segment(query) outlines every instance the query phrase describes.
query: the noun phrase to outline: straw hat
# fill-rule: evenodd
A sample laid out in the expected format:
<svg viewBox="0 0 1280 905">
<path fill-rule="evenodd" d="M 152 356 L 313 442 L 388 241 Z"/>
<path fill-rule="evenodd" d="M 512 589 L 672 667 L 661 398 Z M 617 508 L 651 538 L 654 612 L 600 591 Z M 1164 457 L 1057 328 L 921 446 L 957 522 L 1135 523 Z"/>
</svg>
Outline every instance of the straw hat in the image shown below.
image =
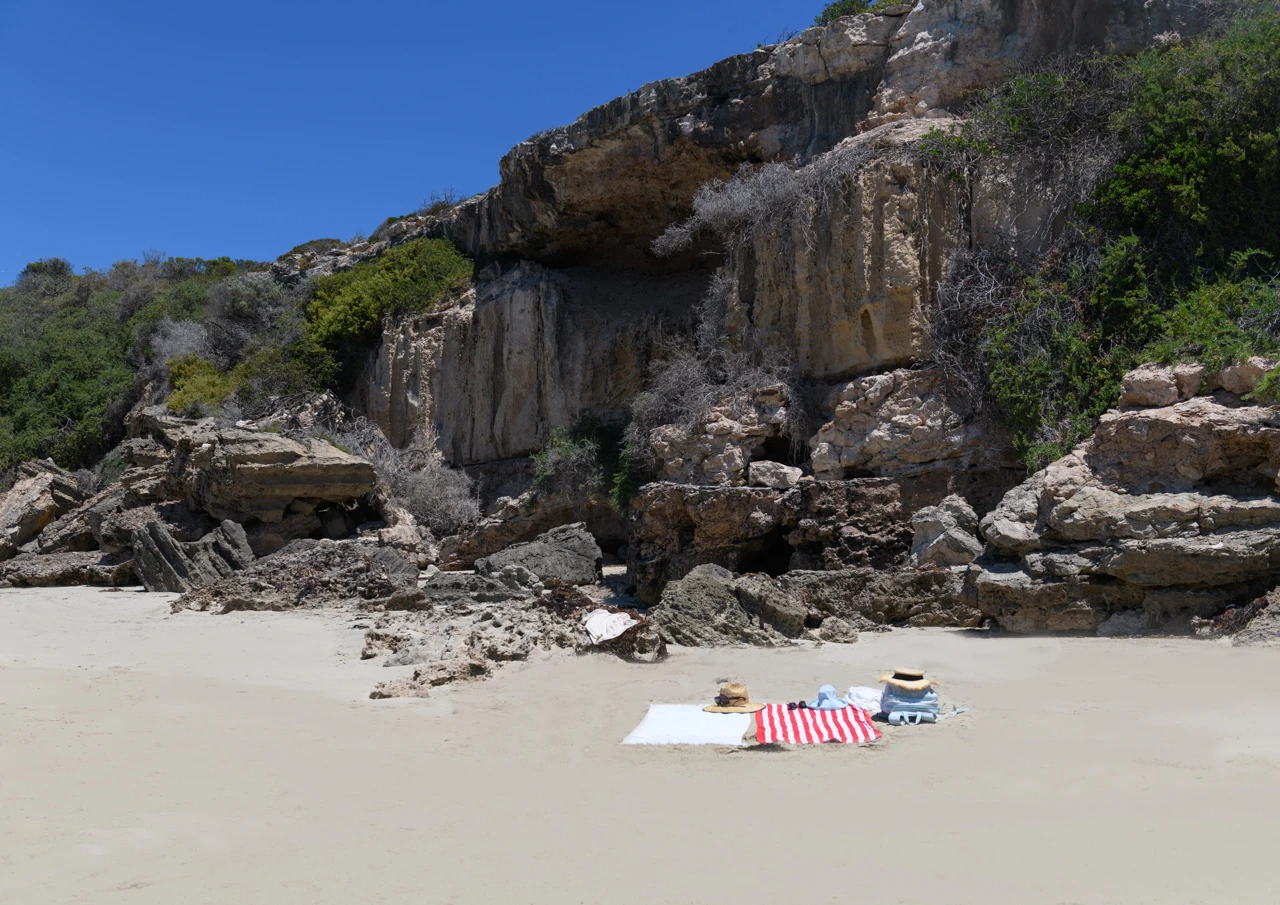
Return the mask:
<svg viewBox="0 0 1280 905">
<path fill-rule="evenodd" d="M 754 713 L 764 709 L 764 704 L 750 702 L 747 687 L 739 683 L 727 683 L 721 685 L 714 704 L 703 708 L 704 712 L 719 713 Z"/>
<path fill-rule="evenodd" d="M 924 678 L 924 670 L 895 668 L 892 674 L 881 675 L 878 681 L 884 684 L 889 684 L 907 691 L 925 691 L 938 683 L 931 679 Z"/>
</svg>

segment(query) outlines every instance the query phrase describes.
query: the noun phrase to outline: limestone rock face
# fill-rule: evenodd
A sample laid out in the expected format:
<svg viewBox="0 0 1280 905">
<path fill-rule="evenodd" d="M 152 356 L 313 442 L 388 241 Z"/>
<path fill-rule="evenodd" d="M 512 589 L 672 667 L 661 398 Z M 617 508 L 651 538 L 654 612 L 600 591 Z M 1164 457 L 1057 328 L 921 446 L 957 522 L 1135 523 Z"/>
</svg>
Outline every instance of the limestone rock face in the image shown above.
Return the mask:
<svg viewBox="0 0 1280 905">
<path fill-rule="evenodd" d="M 925 350 L 924 315 L 932 286 L 939 280 L 965 229 L 954 184 L 931 177 L 922 161 L 899 151 L 941 122 L 932 120 L 890 126 L 850 139 L 809 168 L 830 170 L 825 205 L 814 200 L 791 220 L 757 227 L 746 246 L 727 249 L 726 271 L 732 282 L 726 300 L 725 331 L 729 343 L 761 342 L 786 350 L 808 377 L 821 380 L 910 364 Z"/>
<path fill-rule="evenodd" d="M 215 518 L 243 521 L 252 518 L 269 523 L 282 521 L 291 505 L 299 501 L 314 508 L 317 503 L 342 503 L 368 495 L 375 489 L 376 475 L 371 463 L 343 451 L 326 441 L 313 438 L 295 440 L 280 434 L 233 428 L 218 428 L 209 421 L 192 422 L 171 417 L 157 406 L 135 421 L 132 430 L 149 434 L 172 451 L 164 470 L 168 487 Z"/>
<path fill-rule="evenodd" d="M 968 564 L 982 554 L 982 543 L 974 536 L 978 523 L 977 515 L 964 499 L 956 495 L 950 495 L 937 506 L 924 508 L 913 514 L 911 520 L 914 533 L 911 551 L 911 563 L 918 565 L 956 566 Z"/>
<path fill-rule="evenodd" d="M 439 551 L 439 562 L 443 569 L 472 569 L 477 560 L 500 552 L 515 544 L 527 542 L 558 526 L 581 522 L 598 542 L 607 544 L 612 548 L 625 543 L 627 536 L 627 521 L 606 501 L 592 501 L 584 505 L 578 500 L 569 499 L 562 495 L 531 490 L 516 498 L 504 497 L 497 500 L 489 515 L 466 533 L 442 539 Z"/>
<path fill-rule="evenodd" d="M 235 522 L 225 519 L 219 527 L 197 541 L 185 542 L 177 540 L 163 524 L 151 522 L 135 530 L 132 546 L 134 553 L 133 570 L 147 590 L 183 593 L 211 584 L 235 571 L 248 567 L 255 559 L 243 528 Z"/>
<path fill-rule="evenodd" d="M 522 263 L 496 279 L 483 282 L 455 308 L 403 321 L 384 334 L 382 346 L 361 383 L 356 404 L 398 446 L 404 446 L 415 432 L 437 437 L 437 446 L 452 465 L 466 465 L 530 454 L 544 447 L 553 429 L 570 424 L 585 412 L 607 418 L 621 415 L 641 387 L 649 352 L 665 321 L 683 318 L 702 290 L 698 281 L 604 279 L 585 272 L 552 272 L 532 263 Z"/>
<path fill-rule="evenodd" d="M 402 563 L 384 561 L 381 555 L 392 551 L 351 540 L 305 539 L 294 541 L 276 554 L 254 560 L 245 568 L 235 571 L 212 583 L 186 593 L 171 605 L 175 612 L 185 609 L 226 613 L 241 610 L 265 611 L 324 606 L 387 598 L 398 592 L 416 588 L 416 573 L 407 574 Z"/>
<path fill-rule="evenodd" d="M 0 559 L 12 558 L 20 547 L 32 539 L 56 519 L 82 502 L 85 495 L 79 488 L 74 477 L 51 463 L 32 461 L 19 466 L 17 479 L 12 488 L 0 498 Z"/>
<path fill-rule="evenodd" d="M 968 88 L 989 82 L 1018 63 L 1074 48 L 1130 53 L 1150 43 L 1155 35 L 1172 30 L 1192 35 L 1200 24 L 1190 3 L 1100 2 L 1035 4 L 1025 0 L 999 4 L 983 0 L 947 4 L 889 5 L 873 14 L 843 18 L 777 45 L 725 60 L 697 74 L 652 83 L 587 113 L 571 125 L 544 133 L 516 146 L 500 163 L 501 184 L 436 218 L 402 228 L 446 236 L 467 253 L 484 259 L 510 254 L 550 263 L 583 252 L 634 261 L 667 224 L 683 217 L 695 188 L 712 178 L 730 176 L 740 163 L 813 157 L 862 129 L 904 118 L 935 116 Z"/>
<path fill-rule="evenodd" d="M 663 592 L 660 602 L 649 611 L 650 620 L 665 642 L 689 646 L 718 646 L 743 643 L 770 646 L 786 643 L 786 638 L 798 635 L 803 628 L 805 611 L 800 602 L 774 587 L 764 590 L 762 581 L 753 577 L 740 578 L 728 570 L 712 564 L 704 564 L 696 567 L 682 578 L 669 584 Z M 743 580 L 750 588 L 745 596 L 740 592 Z M 760 606 L 762 598 L 769 601 L 767 609 Z"/>
<path fill-rule="evenodd" d="M 853 380 L 834 388 L 827 404 L 833 418 L 821 427 L 810 443 L 815 476 L 840 477 L 854 470 L 889 476 L 898 476 L 936 470 L 964 471 L 1011 468 L 1014 464 L 1005 432 L 986 419 L 968 420 L 953 410 L 947 399 L 939 375 L 931 371 L 899 370 Z"/>
<path fill-rule="evenodd" d="M 194 510 L 184 501 L 178 500 L 110 511 L 103 507 L 90 513 L 86 518 L 92 529 L 98 548 L 105 552 L 122 552 L 132 549 L 135 531 L 149 524 L 159 524 L 177 542 L 195 542 L 217 527 L 217 523 L 206 514 Z"/>
<path fill-rule="evenodd" d="M 137 581 L 133 575 L 131 560 L 127 554 L 104 554 L 97 551 L 43 554 L 23 553 L 0 565 L 0 582 L 5 586 L 33 587 L 77 585 L 91 585 L 115 587 L 133 584 Z"/>
<path fill-rule="evenodd" d="M 748 468 L 749 482 L 751 486 L 759 486 L 785 490 L 796 486 L 803 474 L 802 469 L 770 461 L 757 461 L 750 464 Z"/>
<path fill-rule="evenodd" d="M 891 570 L 860 568 L 825 571 L 792 571 L 778 580 L 785 590 L 798 596 L 808 612 L 824 616 L 823 627 L 835 617 L 862 628 L 885 625 L 977 627 L 984 618 L 977 605 L 967 569 Z"/>
<path fill-rule="evenodd" d="M 1212 617 L 1227 606 L 1254 597 L 1280 577 L 1280 497 L 1275 486 L 1280 463 L 1280 409 L 1221 403 L 1210 397 L 1197 397 L 1168 406 L 1107 413 L 1091 440 L 1009 492 L 999 506 L 982 520 L 981 531 L 1000 559 L 979 561 L 975 587 L 981 609 L 1013 630 L 1096 630 L 1117 614 L 1142 613 L 1150 629 L 1189 630 L 1189 620 Z M 1128 614 L 1114 624 L 1134 621 Z"/>
<path fill-rule="evenodd" d="M 544 585 L 577 585 L 596 584 L 603 581 L 602 551 L 582 522 L 555 528 L 541 535 L 533 541 L 515 545 L 476 562 L 475 569 L 478 575 L 489 576 L 508 566 L 520 566 L 539 578 Z"/>
<path fill-rule="evenodd" d="M 767 442 L 780 440 L 788 417 L 786 387 L 780 385 L 763 388 L 752 394 L 742 394 L 724 399 L 712 409 L 706 418 L 695 425 L 668 424 L 651 431 L 650 442 L 665 479 L 679 483 L 742 486 L 748 482 L 748 467 L 761 456 Z M 766 467 L 774 480 L 786 480 L 787 473 Z M 758 469 L 754 472 L 760 478 L 756 486 L 774 486 L 764 480 L 765 471 Z"/>
<path fill-rule="evenodd" d="M 847 481 L 806 481 L 789 490 L 752 487 L 714 487 L 659 483 L 646 485 L 632 502 L 632 540 L 628 548 L 628 564 L 641 603 L 656 603 L 667 583 L 682 577 L 700 564 L 713 564 L 737 571 L 779 574 L 790 569 L 836 569 L 848 566 L 889 566 L 906 558 L 911 532 L 901 505 L 899 485 L 883 478 Z"/>
</svg>

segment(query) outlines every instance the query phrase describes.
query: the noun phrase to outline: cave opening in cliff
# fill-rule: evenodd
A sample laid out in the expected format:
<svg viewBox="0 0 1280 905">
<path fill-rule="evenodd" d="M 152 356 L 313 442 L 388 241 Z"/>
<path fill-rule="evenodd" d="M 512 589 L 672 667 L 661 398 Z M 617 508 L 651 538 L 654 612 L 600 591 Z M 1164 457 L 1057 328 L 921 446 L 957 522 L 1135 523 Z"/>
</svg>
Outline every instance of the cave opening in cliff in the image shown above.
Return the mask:
<svg viewBox="0 0 1280 905">
<path fill-rule="evenodd" d="M 801 445 L 799 449 L 795 449 L 790 439 L 784 436 L 769 437 L 764 441 L 757 454 L 753 457 L 753 461 L 771 461 L 778 462 L 791 466 L 801 466 L 808 460 L 808 450 L 806 446 Z"/>
<path fill-rule="evenodd" d="M 740 573 L 763 573 L 776 578 L 789 571 L 791 558 L 793 551 L 787 540 L 782 528 L 777 528 L 751 544 L 736 570 Z"/>
</svg>

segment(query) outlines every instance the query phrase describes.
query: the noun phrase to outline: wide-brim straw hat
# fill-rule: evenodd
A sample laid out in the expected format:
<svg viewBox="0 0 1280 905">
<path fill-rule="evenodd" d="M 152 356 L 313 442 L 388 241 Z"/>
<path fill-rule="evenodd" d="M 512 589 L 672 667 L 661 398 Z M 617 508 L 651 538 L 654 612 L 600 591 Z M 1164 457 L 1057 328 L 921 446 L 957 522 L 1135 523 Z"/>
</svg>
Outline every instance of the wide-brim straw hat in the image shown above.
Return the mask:
<svg viewBox="0 0 1280 905">
<path fill-rule="evenodd" d="M 888 684 L 907 691 L 925 691 L 938 684 L 935 680 L 924 678 L 924 670 L 895 668 L 893 673 L 881 675 L 878 681 L 883 684 Z"/>
<path fill-rule="evenodd" d="M 703 708 L 704 712 L 717 713 L 754 713 L 763 709 L 765 705 L 761 703 L 751 703 L 746 685 L 738 683 L 728 683 L 722 685 L 716 698 L 716 702 Z"/>
</svg>

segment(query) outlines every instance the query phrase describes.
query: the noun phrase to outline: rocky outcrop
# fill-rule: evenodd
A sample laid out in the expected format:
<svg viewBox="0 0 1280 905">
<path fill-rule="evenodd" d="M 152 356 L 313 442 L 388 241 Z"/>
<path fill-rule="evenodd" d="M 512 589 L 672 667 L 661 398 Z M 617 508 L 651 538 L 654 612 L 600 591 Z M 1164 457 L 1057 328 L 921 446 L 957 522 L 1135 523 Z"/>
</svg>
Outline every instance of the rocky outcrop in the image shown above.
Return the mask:
<svg viewBox="0 0 1280 905">
<path fill-rule="evenodd" d="M 515 544 L 528 542 L 558 526 L 582 522 L 600 545 L 615 549 L 627 541 L 627 522 L 607 499 L 594 499 L 585 502 L 567 495 L 531 490 L 517 497 L 498 498 L 488 515 L 464 534 L 442 539 L 438 557 L 441 568 L 451 570 L 472 568 L 477 560 L 497 553 Z"/>
<path fill-rule="evenodd" d="M 655 457 L 660 464 L 663 479 L 679 483 L 741 486 L 748 483 L 750 464 L 764 456 L 767 445 L 788 447 L 784 434 L 788 419 L 788 394 L 785 385 L 776 385 L 762 388 L 753 393 L 736 395 L 722 400 L 694 424 L 668 424 L 653 430 L 650 435 L 650 443 Z M 756 470 L 755 486 L 769 486 L 783 479 L 786 474 L 774 472 L 771 480 L 766 480 L 764 471 Z"/>
<path fill-rule="evenodd" d="M 600 583 L 603 579 L 603 553 L 582 522 L 555 528 L 541 535 L 533 541 L 515 545 L 476 562 L 475 570 L 478 575 L 489 576 L 509 566 L 519 566 L 536 575 L 543 585 L 583 585 Z"/>
<path fill-rule="evenodd" d="M 1116 615 L 1127 625 L 1139 619 L 1150 628 L 1189 631 L 1189 620 L 1211 617 L 1233 603 L 1254 598 L 1280 577 L 1280 500 L 1275 479 L 1280 468 L 1280 409 L 1241 405 L 1234 397 L 1198 397 L 1163 407 L 1108 412 L 1089 441 L 1010 491 L 998 507 L 982 520 L 981 532 L 1001 560 L 982 561 L 976 584 L 979 607 L 1006 627 L 1018 630 L 1098 630 Z M 1151 391 L 1148 376 L 1140 375 L 1150 398 L 1167 399 L 1168 391 Z M 1125 380 L 1137 392 L 1139 379 Z"/>
<path fill-rule="evenodd" d="M 174 612 L 186 609 L 224 613 L 240 610 L 289 610 L 297 608 L 331 606 L 355 601 L 383 599 L 416 586 L 416 570 L 405 570 L 402 563 L 388 562 L 383 556 L 394 551 L 351 540 L 306 539 L 295 541 L 274 555 L 256 560 L 248 567 L 230 574 L 214 583 L 187 593 L 173 603 Z"/>
<path fill-rule="evenodd" d="M 117 587 L 136 583 L 128 554 L 104 554 L 97 551 L 44 554 L 24 553 L 0 565 L 0 586 L 33 587 L 77 585 L 91 585 Z"/>
<path fill-rule="evenodd" d="M 911 531 L 902 507 L 899 485 L 884 478 L 843 481 L 803 481 L 790 490 L 750 487 L 713 487 L 660 483 L 646 485 L 632 502 L 632 540 L 628 549 L 628 564 L 641 603 L 656 604 L 666 583 L 681 578 L 700 564 L 715 564 L 734 571 L 779 574 L 792 569 L 886 566 L 902 561 L 907 553 Z"/>
<path fill-rule="evenodd" d="M 0 498 L 0 559 L 12 558 L 21 546 L 31 540 L 60 516 L 79 505 L 85 497 L 73 476 L 49 462 L 31 461 L 18 466 L 17 479 L 11 489 Z"/>
<path fill-rule="evenodd" d="M 248 567 L 255 559 L 243 528 L 234 522 L 225 519 L 218 528 L 196 541 L 184 542 L 179 540 L 161 523 L 151 522 L 135 530 L 132 543 L 134 573 L 148 591 L 183 593 L 212 584 L 231 573 Z"/>
<path fill-rule="evenodd" d="M 361 385 L 355 405 L 382 428 L 394 445 L 404 446 L 415 433 L 433 438 L 450 464 L 463 465 L 526 455 L 543 448 L 554 428 L 569 425 L 585 413 L 606 419 L 622 416 L 642 385 L 647 359 L 665 324 L 681 322 L 702 291 L 700 279 L 603 276 L 580 270 L 555 272 L 523 262 L 501 276 L 481 282 L 475 291 L 444 312 L 419 316 L 390 327 Z"/>
<path fill-rule="evenodd" d="M 253 519 L 268 523 L 279 522 L 299 503 L 305 512 L 323 503 L 342 503 L 366 496 L 375 489 L 376 475 L 371 463 L 343 451 L 327 441 L 313 438 L 293 439 L 280 434 L 235 428 L 218 428 L 211 420 L 193 421 L 174 418 L 163 409 L 155 406 L 134 419 L 131 428 L 137 436 L 148 435 L 163 444 L 171 453 L 163 475 L 170 490 L 215 518 L 242 521 Z"/>
<path fill-rule="evenodd" d="M 906 117 L 927 117 L 954 103 L 965 89 L 990 82 L 1017 64 L 1073 48 L 1133 52 L 1167 31 L 1191 34 L 1200 26 L 1192 3 L 1090 2 L 1076 4 L 991 3 L 983 0 L 945 4 L 887 5 L 872 14 L 840 19 L 823 28 L 808 29 L 792 40 L 729 59 L 688 77 L 655 82 L 583 115 L 572 125 L 546 132 L 515 147 L 500 163 L 501 184 L 425 224 L 431 232 L 448 237 L 467 253 L 484 259 L 510 254 L 554 264 L 585 252 L 626 262 L 642 257 L 646 243 L 684 213 L 696 187 L 712 178 L 729 176 L 741 162 L 813 157 L 864 128 Z"/>
<path fill-rule="evenodd" d="M 834 388 L 826 403 L 832 419 L 823 425 L 810 442 L 814 475 L 835 478 L 858 472 L 884 476 L 901 476 L 937 470 L 963 471 L 1002 470 L 1016 467 L 1005 432 L 987 418 L 966 418 L 952 408 L 939 373 L 927 370 L 897 370 L 854 380 Z"/>
<path fill-rule="evenodd" d="M 858 627 L 895 626 L 927 627 L 946 626 L 974 628 L 982 624 L 984 616 L 977 606 L 968 568 L 888 570 L 864 568 L 827 571 L 794 571 L 781 576 L 779 583 L 787 592 L 797 596 L 813 619 L 822 618 L 824 628 L 832 617 Z"/>
<path fill-rule="evenodd" d="M 798 599 L 785 593 L 766 578 L 758 576 L 739 576 L 717 565 L 703 564 L 692 569 L 687 575 L 667 585 L 658 604 L 650 609 L 649 618 L 665 642 L 688 646 L 717 646 L 745 643 L 769 646 L 787 643 L 787 639 L 799 636 L 804 631 L 806 611 Z"/>
<path fill-rule="evenodd" d="M 969 564 L 983 552 L 983 545 L 975 535 L 979 520 L 973 509 L 961 496 L 950 495 L 937 506 L 923 508 L 912 515 L 911 520 L 914 534 L 911 548 L 910 563 L 917 566 L 930 564 L 945 567 Z"/>
</svg>

